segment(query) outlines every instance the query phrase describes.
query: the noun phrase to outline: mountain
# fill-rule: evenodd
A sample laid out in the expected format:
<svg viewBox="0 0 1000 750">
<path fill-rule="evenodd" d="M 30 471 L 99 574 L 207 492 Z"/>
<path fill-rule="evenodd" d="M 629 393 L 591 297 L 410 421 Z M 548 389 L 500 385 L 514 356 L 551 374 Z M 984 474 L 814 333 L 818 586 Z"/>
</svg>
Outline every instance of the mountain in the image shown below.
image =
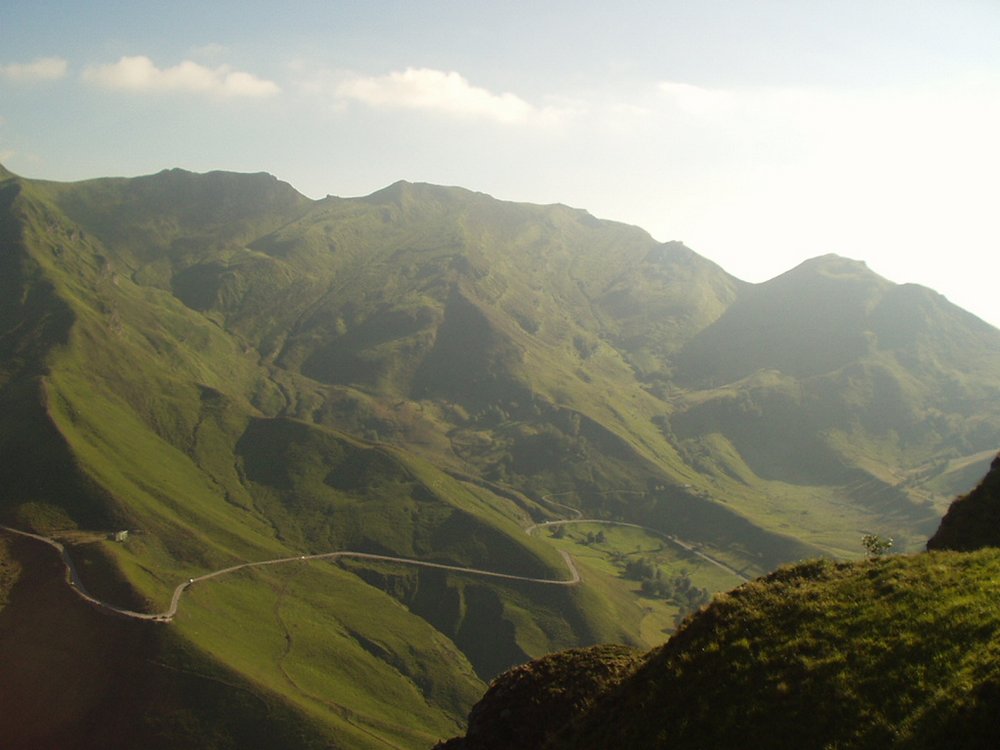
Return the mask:
<svg viewBox="0 0 1000 750">
<path fill-rule="evenodd" d="M 529 749 L 589 748 L 818 747 L 979 748 L 995 746 L 1000 738 L 994 715 L 1000 688 L 996 635 L 1000 621 L 995 605 L 1000 559 L 996 541 L 984 541 L 983 514 L 971 515 L 970 505 L 996 502 L 996 461 L 993 470 L 972 495 L 956 500 L 929 548 L 963 549 L 884 557 L 849 563 L 820 560 L 789 566 L 721 595 L 695 615 L 664 645 L 645 654 L 618 647 L 597 647 L 554 654 L 518 667 L 497 678 L 471 712 L 466 735 L 438 745 L 444 750 L 491 750 L 514 746 Z"/>
<path fill-rule="evenodd" d="M 949 461 L 962 462 L 958 455 L 939 454 L 930 463 L 921 458 L 947 434 L 958 454 L 969 455 L 984 451 L 974 469 L 980 473 L 993 450 L 980 418 L 997 400 L 993 374 L 994 366 L 998 331 L 928 289 L 914 285 L 896 285 L 870 272 L 862 262 L 827 255 L 807 262 L 777 278 L 749 289 L 720 318 L 693 337 L 678 355 L 677 380 L 691 389 L 670 421 L 676 435 L 691 439 L 707 431 L 720 433 L 758 477 L 841 485 L 854 503 L 882 506 L 888 513 L 915 517 L 913 504 Z M 930 534 L 934 513 L 928 513 L 921 528 Z M 935 488 L 963 488 L 942 482 Z"/>
<path fill-rule="evenodd" d="M 461 730 L 469 707 L 497 673 L 552 651 L 610 641 L 649 649 L 710 594 L 795 560 L 821 555 L 857 557 L 863 532 L 889 534 L 910 550 L 932 531 L 951 495 L 967 491 L 1000 445 L 1000 333 L 923 287 L 896 285 L 841 257 L 818 258 L 766 284 L 748 285 L 679 243 L 658 243 L 638 228 L 601 220 L 575 208 L 508 203 L 466 190 L 400 182 L 364 198 L 309 200 L 271 175 L 165 171 L 153 176 L 65 184 L 0 176 L 0 524 L 64 544 L 85 589 L 102 602 L 155 616 L 181 598 L 170 625 L 111 617 L 63 589 L 57 553 L 9 531 L 0 559 L 0 638 L 14 652 L 94 684 L 60 698 L 27 667 L 5 685 L 9 701 L 52 709 L 0 730 L 9 747 L 29 737 L 64 747 L 106 745 L 122 690 L 130 691 L 130 744 L 225 746 L 214 717 L 222 710 L 237 724 L 263 703 L 270 718 L 248 723 L 271 744 L 426 747 Z M 54 625 L 61 662 L 33 639 L 33 621 Z M 207 578 L 213 572 L 269 560 L 280 561 Z M 157 693 L 178 721 L 158 719 Z M 370 557 L 315 558 L 341 550 Z"/>
</svg>

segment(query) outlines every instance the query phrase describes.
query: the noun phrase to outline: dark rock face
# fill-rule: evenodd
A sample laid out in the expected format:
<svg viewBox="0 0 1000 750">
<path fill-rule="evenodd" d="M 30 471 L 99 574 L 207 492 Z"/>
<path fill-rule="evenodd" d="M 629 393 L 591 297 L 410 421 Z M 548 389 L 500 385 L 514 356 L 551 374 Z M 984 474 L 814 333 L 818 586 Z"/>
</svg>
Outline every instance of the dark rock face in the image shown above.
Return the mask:
<svg viewBox="0 0 1000 750">
<path fill-rule="evenodd" d="M 944 517 L 938 530 L 927 544 L 928 550 L 946 550 L 969 551 L 986 547 L 1000 547 L 1000 455 L 997 456 L 985 478 L 972 492 L 955 500 Z"/>
</svg>

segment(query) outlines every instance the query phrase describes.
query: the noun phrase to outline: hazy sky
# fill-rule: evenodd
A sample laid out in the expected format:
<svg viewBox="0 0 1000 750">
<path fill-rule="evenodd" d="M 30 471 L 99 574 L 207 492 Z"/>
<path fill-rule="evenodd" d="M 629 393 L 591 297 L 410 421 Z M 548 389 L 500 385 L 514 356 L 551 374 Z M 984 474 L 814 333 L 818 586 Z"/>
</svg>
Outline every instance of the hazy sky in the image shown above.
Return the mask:
<svg viewBox="0 0 1000 750">
<path fill-rule="evenodd" d="M 742 279 L 759 282 L 828 251 L 859 259 L 893 281 L 926 284 L 997 326 L 1000 320 L 1000 1 L 766 0 L 455 2 L 320 1 L 252 2 L 12 2 L 0 6 L 0 162 L 23 176 L 63 180 L 150 173 L 167 167 L 271 172 L 311 197 L 365 195 L 399 179 L 458 185 L 510 200 L 573 205 L 601 217 L 640 225 L 660 240 L 680 240 Z"/>
</svg>

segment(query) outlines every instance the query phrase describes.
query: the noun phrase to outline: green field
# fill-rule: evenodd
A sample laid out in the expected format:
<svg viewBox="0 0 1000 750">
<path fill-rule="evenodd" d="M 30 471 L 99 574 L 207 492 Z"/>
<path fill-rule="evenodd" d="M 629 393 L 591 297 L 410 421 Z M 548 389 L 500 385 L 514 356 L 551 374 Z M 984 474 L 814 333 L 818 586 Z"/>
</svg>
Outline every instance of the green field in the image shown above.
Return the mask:
<svg viewBox="0 0 1000 750">
<path fill-rule="evenodd" d="M 744 580 L 671 542 L 662 534 L 649 530 L 603 523 L 572 522 L 565 525 L 565 535 L 556 536 L 558 526 L 551 526 L 537 532 L 557 546 L 572 555 L 587 586 L 596 590 L 610 602 L 606 608 L 621 611 L 630 624 L 635 644 L 650 647 L 663 642 L 675 629 L 684 616 L 705 602 L 705 598 L 717 592 L 728 591 Z M 650 563 L 653 572 L 646 577 L 671 583 L 676 579 L 687 579 L 683 586 L 702 590 L 705 596 L 690 600 L 679 591 L 675 596 L 643 591 L 641 579 L 626 576 L 629 561 Z"/>
</svg>

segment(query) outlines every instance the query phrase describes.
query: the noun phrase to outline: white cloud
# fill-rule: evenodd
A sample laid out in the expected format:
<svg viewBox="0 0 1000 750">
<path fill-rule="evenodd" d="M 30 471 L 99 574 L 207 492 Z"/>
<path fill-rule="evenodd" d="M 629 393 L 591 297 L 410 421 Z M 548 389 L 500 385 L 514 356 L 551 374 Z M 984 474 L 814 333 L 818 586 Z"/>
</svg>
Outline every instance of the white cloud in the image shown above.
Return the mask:
<svg viewBox="0 0 1000 750">
<path fill-rule="evenodd" d="M 68 69 L 68 64 L 66 60 L 58 57 L 43 57 L 28 63 L 13 63 L 0 66 L 0 77 L 13 81 L 24 82 L 30 82 L 56 80 L 65 76 Z"/>
<path fill-rule="evenodd" d="M 280 87 L 274 82 L 259 78 L 247 72 L 233 70 L 231 66 L 223 65 L 212 68 L 187 60 L 173 67 L 160 69 L 146 56 L 127 56 L 112 64 L 88 67 L 83 73 L 83 80 L 106 88 L 142 92 L 176 91 L 201 93 L 233 97 L 266 97 L 280 93 Z"/>
<path fill-rule="evenodd" d="M 335 88 L 335 95 L 342 100 L 354 100 L 375 108 L 407 109 L 433 111 L 454 116 L 492 120 L 503 123 L 520 123 L 541 119 L 550 120 L 558 117 L 558 111 L 551 108 L 537 108 L 512 93 L 498 94 L 471 84 L 460 73 L 423 68 L 408 68 L 403 71 L 375 77 L 353 76 L 341 81 Z"/>
</svg>

